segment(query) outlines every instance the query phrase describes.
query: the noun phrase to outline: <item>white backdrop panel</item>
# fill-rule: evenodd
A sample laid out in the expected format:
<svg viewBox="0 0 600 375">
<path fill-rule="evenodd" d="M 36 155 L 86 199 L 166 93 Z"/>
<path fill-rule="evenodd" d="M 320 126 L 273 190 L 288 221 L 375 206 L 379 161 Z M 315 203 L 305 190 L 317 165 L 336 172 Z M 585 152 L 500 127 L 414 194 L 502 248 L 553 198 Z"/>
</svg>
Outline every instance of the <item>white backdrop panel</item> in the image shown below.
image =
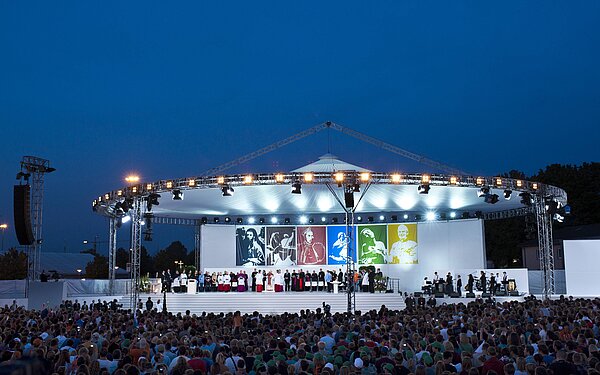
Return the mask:
<svg viewBox="0 0 600 375">
<path fill-rule="evenodd" d="M 236 248 L 235 244 L 236 238 L 235 225 L 203 225 L 201 228 L 201 269 L 212 268 L 231 268 L 236 266 Z"/>
<path fill-rule="evenodd" d="M 600 284 L 596 280 L 598 276 L 598 264 L 597 260 L 600 256 L 600 240 L 563 240 L 565 268 L 566 289 L 567 294 L 575 296 L 600 296 Z"/>
</svg>

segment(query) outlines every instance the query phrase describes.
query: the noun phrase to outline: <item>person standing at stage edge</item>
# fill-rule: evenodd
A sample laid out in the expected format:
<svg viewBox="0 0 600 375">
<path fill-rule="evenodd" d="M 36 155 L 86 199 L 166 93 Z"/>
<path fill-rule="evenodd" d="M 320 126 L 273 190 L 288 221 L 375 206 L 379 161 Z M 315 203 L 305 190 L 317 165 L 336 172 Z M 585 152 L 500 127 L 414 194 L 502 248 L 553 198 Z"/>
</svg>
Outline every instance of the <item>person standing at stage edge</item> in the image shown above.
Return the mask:
<svg viewBox="0 0 600 375">
<path fill-rule="evenodd" d="M 375 291 L 375 271 L 372 269 L 371 268 L 368 272 L 368 283 L 369 293 L 374 293 Z"/>
<path fill-rule="evenodd" d="M 484 271 L 481 271 L 480 280 L 480 282 L 483 293 L 486 293 L 486 276 Z"/>
<path fill-rule="evenodd" d="M 252 284 L 252 291 L 255 292 L 256 292 L 256 280 L 257 272 L 256 267 L 251 274 Z"/>
<path fill-rule="evenodd" d="M 285 290 L 286 292 L 290 291 L 291 274 L 290 274 L 289 270 L 286 269 L 285 273 L 284 274 Z"/>
</svg>

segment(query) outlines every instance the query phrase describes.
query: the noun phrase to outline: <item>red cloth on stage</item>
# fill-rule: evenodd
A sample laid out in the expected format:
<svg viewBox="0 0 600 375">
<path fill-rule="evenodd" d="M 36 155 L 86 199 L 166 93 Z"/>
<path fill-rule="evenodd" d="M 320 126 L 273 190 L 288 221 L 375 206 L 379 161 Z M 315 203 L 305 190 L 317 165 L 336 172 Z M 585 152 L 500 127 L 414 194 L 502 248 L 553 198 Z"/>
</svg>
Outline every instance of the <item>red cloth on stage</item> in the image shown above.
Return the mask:
<svg viewBox="0 0 600 375">
<path fill-rule="evenodd" d="M 283 292 L 283 285 L 277 285 L 276 283 L 275 288 L 275 292 Z"/>
<path fill-rule="evenodd" d="M 262 292 L 263 290 L 263 286 L 262 284 L 258 284 L 256 287 L 256 291 L 258 292 Z"/>
<path fill-rule="evenodd" d="M 231 286 L 227 284 L 225 284 L 223 289 L 224 289 L 225 292 L 229 292 L 231 290 Z"/>
<path fill-rule="evenodd" d="M 222 284 L 218 284 L 218 286 L 217 290 L 220 292 L 222 292 L 224 289 L 224 285 Z"/>
</svg>

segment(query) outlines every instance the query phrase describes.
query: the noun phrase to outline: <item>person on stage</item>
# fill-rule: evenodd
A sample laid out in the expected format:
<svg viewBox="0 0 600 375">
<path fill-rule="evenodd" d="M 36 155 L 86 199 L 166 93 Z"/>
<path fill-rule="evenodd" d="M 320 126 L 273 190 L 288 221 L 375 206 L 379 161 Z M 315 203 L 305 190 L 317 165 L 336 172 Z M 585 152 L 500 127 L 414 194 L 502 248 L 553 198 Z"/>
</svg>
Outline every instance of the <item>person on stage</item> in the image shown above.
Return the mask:
<svg viewBox="0 0 600 375">
<path fill-rule="evenodd" d="M 453 291 L 453 278 L 450 272 L 448 272 L 446 278 L 446 294 L 451 294 Z"/>
<path fill-rule="evenodd" d="M 332 279 L 332 272 L 328 270 L 325 274 L 324 277 L 324 282 L 326 286 L 326 290 L 327 292 L 331 292 L 333 288 Z"/>
<path fill-rule="evenodd" d="M 323 291 L 325 288 L 325 273 L 322 268 L 321 268 L 318 274 L 318 289 L 319 291 Z"/>
<path fill-rule="evenodd" d="M 368 279 L 369 293 L 374 293 L 375 291 L 375 271 L 371 269 L 368 273 Z"/>
<path fill-rule="evenodd" d="M 295 269 L 292 271 L 291 278 L 291 291 L 297 291 L 298 275 L 298 274 Z"/>
<path fill-rule="evenodd" d="M 291 273 L 290 275 L 289 270 L 286 269 L 286 270 L 283 276 L 285 285 L 285 290 L 286 292 L 290 291 Z"/>
<path fill-rule="evenodd" d="M 266 275 L 266 279 L 265 290 L 268 291 L 273 292 L 275 288 L 274 287 L 274 275 L 272 271 L 270 270 L 269 270 Z"/>
<path fill-rule="evenodd" d="M 274 277 L 275 292 L 283 292 L 284 290 L 284 275 L 280 272 L 282 271 L 278 269 Z"/>
<path fill-rule="evenodd" d="M 467 286 L 466 288 L 468 292 L 472 293 L 473 291 L 474 282 L 474 278 L 472 274 L 469 274 L 468 279 Z"/>
<path fill-rule="evenodd" d="M 457 292 L 459 296 L 462 296 L 462 289 L 461 291 L 462 285 L 462 280 L 460 275 L 457 275 L 456 288 L 457 286 Z"/>
<path fill-rule="evenodd" d="M 173 292 L 175 293 L 179 293 L 181 290 L 181 285 L 180 280 L 181 280 L 179 276 L 176 276 L 173 280 Z"/>
<path fill-rule="evenodd" d="M 362 292 L 368 292 L 369 290 L 369 272 L 365 271 L 364 271 L 361 282 L 361 286 Z"/>
<path fill-rule="evenodd" d="M 231 289 L 231 277 L 229 273 L 230 272 L 225 271 L 223 274 L 223 291 L 225 292 L 229 292 Z"/>
<path fill-rule="evenodd" d="M 305 274 L 303 270 L 301 268 L 298 275 L 297 291 L 299 291 L 301 292 L 305 290 L 305 284 L 304 286 L 305 280 Z"/>
<path fill-rule="evenodd" d="M 180 276 L 180 290 L 182 293 L 187 292 L 187 284 L 188 278 L 186 273 L 185 270 L 183 270 Z"/>
<path fill-rule="evenodd" d="M 200 292 L 204 292 L 205 274 L 199 271 L 197 279 L 198 283 L 197 291 Z"/>
<path fill-rule="evenodd" d="M 311 291 L 312 285 L 312 277 L 310 271 L 307 270 L 305 274 L 305 280 L 304 278 L 305 286 L 305 291 Z"/>
<path fill-rule="evenodd" d="M 263 290 L 263 276 L 262 271 L 259 270 L 256 275 L 256 292 L 257 292 L 261 293 Z"/>
<path fill-rule="evenodd" d="M 495 295 L 496 283 L 496 278 L 493 272 L 491 274 L 489 282 L 489 290 L 491 295 Z"/>
<path fill-rule="evenodd" d="M 251 274 L 252 287 L 252 291 L 255 292 L 256 292 L 256 287 L 257 283 L 256 282 L 257 276 L 257 272 L 256 267 Z"/>
<path fill-rule="evenodd" d="M 486 276 L 485 271 L 481 271 L 480 278 L 480 283 L 483 293 L 486 293 Z"/>
<path fill-rule="evenodd" d="M 316 270 L 313 270 L 311 275 L 311 279 L 312 285 L 311 291 L 317 291 L 318 289 L 319 282 L 318 279 L 318 275 L 316 272 Z"/>
<path fill-rule="evenodd" d="M 230 274 L 231 284 L 231 290 L 235 292 L 238 288 L 238 278 L 237 274 L 232 271 Z"/>
<path fill-rule="evenodd" d="M 339 286 L 344 288 L 348 286 L 347 285 L 346 281 L 344 277 L 344 274 L 341 268 L 340 268 L 336 277 L 338 282 L 341 284 Z"/>
<path fill-rule="evenodd" d="M 223 292 L 224 290 L 224 277 L 222 273 L 220 272 L 218 272 L 217 277 L 217 291 L 219 292 Z"/>
<path fill-rule="evenodd" d="M 244 292 L 245 290 L 244 275 L 243 270 L 240 270 L 237 274 L 237 291 L 240 292 Z"/>
</svg>

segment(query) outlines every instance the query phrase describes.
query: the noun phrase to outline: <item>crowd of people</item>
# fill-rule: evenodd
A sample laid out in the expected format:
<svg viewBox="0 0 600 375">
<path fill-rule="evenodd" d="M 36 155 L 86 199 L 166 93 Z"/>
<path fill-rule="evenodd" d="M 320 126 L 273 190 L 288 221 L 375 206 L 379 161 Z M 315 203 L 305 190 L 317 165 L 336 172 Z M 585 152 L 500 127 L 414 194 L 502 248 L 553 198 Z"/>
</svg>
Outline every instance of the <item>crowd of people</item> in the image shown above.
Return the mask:
<svg viewBox="0 0 600 375">
<path fill-rule="evenodd" d="M 462 304 L 425 307 L 410 304 L 405 311 L 391 311 L 382 306 L 379 311 L 330 314 L 322 310 L 264 316 L 260 314 L 170 314 L 158 312 L 152 305 L 134 315 L 131 311 L 121 310 L 116 303 L 101 302 L 85 306 L 67 301 L 60 308 L 31 311 L 13 304 L 0 310 L 0 372 L 21 369 L 20 373 L 68 375 L 189 374 L 433 374 L 521 374 L 600 374 L 600 353 L 597 348 L 600 335 L 600 299 L 532 300 L 499 303 L 477 299 L 467 305 Z"/>
<path fill-rule="evenodd" d="M 348 274 L 343 272 L 342 269 L 337 270 L 317 269 L 308 270 L 298 269 L 287 270 L 275 269 L 259 269 L 255 268 L 249 273 L 243 270 L 211 272 L 197 273 L 188 277 L 185 271 L 172 273 L 168 270 L 162 272 L 160 276 L 160 286 L 157 291 L 176 292 L 187 292 L 190 285 L 189 280 L 193 278 L 196 282 L 196 292 L 242 292 L 251 291 L 256 292 L 271 291 L 276 292 L 333 291 L 336 283 L 340 289 L 345 289 L 350 282 L 356 291 L 375 292 L 375 281 L 377 276 L 383 277 L 382 271 L 371 267 L 358 270 L 348 278 Z"/>
</svg>

